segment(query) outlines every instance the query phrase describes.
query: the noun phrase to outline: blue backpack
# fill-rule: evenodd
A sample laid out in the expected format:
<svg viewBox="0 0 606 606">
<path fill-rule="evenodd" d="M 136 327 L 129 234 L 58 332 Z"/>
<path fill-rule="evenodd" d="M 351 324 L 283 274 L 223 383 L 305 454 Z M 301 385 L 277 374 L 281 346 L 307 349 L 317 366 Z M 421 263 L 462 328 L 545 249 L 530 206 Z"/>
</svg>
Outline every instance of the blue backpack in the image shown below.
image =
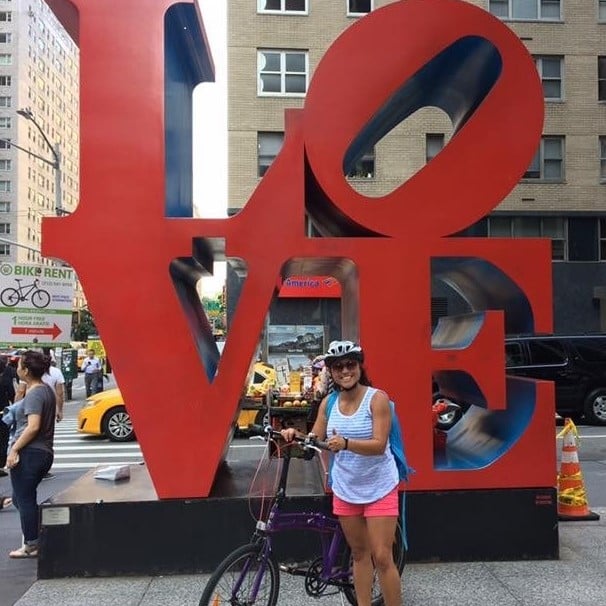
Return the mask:
<svg viewBox="0 0 606 606">
<path fill-rule="evenodd" d="M 395 412 L 395 406 L 394 402 L 390 400 L 391 420 L 391 428 L 389 436 L 390 449 L 395 459 L 399 475 L 400 481 L 408 481 L 410 473 L 414 473 L 414 469 L 410 468 L 406 459 L 403 438 L 398 418 Z M 325 414 L 327 419 L 329 418 L 334 404 L 337 401 L 338 393 L 334 391 L 329 394 L 327 401 Z"/>
</svg>

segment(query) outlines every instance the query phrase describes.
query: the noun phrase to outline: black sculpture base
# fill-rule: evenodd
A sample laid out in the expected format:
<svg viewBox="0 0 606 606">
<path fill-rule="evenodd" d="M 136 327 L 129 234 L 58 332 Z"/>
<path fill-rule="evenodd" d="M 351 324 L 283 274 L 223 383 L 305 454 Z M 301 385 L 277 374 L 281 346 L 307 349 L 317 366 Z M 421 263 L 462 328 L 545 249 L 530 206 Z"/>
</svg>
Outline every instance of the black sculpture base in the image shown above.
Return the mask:
<svg viewBox="0 0 606 606">
<path fill-rule="evenodd" d="M 73 576 L 97 576 L 179 574 L 212 571 L 228 552 L 249 540 L 255 523 L 249 509 L 259 512 L 261 501 L 246 497 L 256 467 L 255 463 L 238 462 L 222 467 L 209 499 L 158 500 L 145 466 L 131 466 L 131 480 L 116 483 L 94 479 L 92 470 L 42 506 L 41 550 L 38 565 L 38 576 L 43 579 Z M 409 544 L 409 561 L 448 561 L 553 559 L 558 557 L 558 532 L 555 488 L 487 490 L 410 493 L 405 501 Z M 289 508 L 300 511 L 330 510 L 330 499 L 322 489 L 323 471 L 315 460 L 311 462 L 293 461 L 289 481 Z M 278 556 L 285 561 L 302 560 L 317 555 L 318 539 L 312 533 L 290 532 L 277 542 Z"/>
</svg>

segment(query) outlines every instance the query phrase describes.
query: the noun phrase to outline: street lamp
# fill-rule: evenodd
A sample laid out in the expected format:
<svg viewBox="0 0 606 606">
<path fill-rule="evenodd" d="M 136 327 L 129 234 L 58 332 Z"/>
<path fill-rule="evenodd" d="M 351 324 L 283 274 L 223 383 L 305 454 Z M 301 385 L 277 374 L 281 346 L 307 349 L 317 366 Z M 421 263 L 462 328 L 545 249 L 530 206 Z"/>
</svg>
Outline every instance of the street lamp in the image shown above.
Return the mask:
<svg viewBox="0 0 606 606">
<path fill-rule="evenodd" d="M 55 171 L 55 211 L 58 217 L 63 214 L 61 188 L 61 156 L 58 143 L 54 146 L 49 140 L 46 134 L 40 125 L 36 120 L 30 108 L 17 109 L 17 114 L 32 122 L 38 130 L 53 156 L 53 161 L 36 154 L 9 141 L 9 144 L 21 150 L 53 167 Z"/>
</svg>

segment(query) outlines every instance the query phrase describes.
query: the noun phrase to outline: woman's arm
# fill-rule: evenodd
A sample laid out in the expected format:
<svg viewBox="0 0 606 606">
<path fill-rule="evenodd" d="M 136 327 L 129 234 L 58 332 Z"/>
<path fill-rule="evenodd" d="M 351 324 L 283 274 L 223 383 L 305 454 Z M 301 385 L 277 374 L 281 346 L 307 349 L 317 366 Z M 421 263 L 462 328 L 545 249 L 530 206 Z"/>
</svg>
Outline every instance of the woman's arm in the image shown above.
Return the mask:
<svg viewBox="0 0 606 606">
<path fill-rule="evenodd" d="M 327 421 L 326 416 L 326 396 L 322 401 L 319 407 L 317 416 L 311 431 L 310 433 L 314 434 L 319 440 L 324 440 L 326 436 Z M 287 442 L 292 441 L 295 436 L 300 436 L 302 437 L 308 435 L 293 428 L 288 428 L 280 431 L 283 437 Z"/>
<path fill-rule="evenodd" d="M 319 406 L 317 416 L 311 431 L 319 440 L 325 440 L 327 431 L 327 419 L 326 415 L 327 397 L 324 397 Z"/>
<path fill-rule="evenodd" d="M 29 414 L 27 417 L 27 424 L 19 438 L 18 438 L 9 451 L 7 457 L 7 466 L 9 469 L 15 466 L 18 462 L 20 450 L 33 440 L 39 432 L 41 423 L 41 415 L 37 414 Z"/>
</svg>

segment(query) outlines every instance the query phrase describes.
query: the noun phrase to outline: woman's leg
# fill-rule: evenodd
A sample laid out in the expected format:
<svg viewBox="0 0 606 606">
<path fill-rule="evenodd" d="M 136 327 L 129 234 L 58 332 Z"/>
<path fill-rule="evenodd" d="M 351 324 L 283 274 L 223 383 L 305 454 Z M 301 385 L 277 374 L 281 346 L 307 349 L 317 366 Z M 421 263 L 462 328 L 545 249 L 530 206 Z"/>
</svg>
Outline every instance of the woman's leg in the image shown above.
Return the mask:
<svg viewBox="0 0 606 606">
<path fill-rule="evenodd" d="M 14 497 L 14 502 L 19 511 L 22 531 L 25 545 L 37 546 L 39 530 L 38 516 L 37 487 L 52 464 L 53 457 L 51 453 L 39 449 L 25 448 L 19 454 L 19 463 L 11 471 L 11 480 Z"/>
<path fill-rule="evenodd" d="M 388 516 L 384 517 L 370 517 L 366 518 L 370 548 L 383 596 L 385 606 L 402 606 L 400 574 L 393 560 L 393 545 L 397 521 L 397 516 Z"/>
<path fill-rule="evenodd" d="M 348 544 L 352 552 L 353 564 L 353 580 L 358 606 L 370 606 L 373 576 L 373 563 L 371 557 L 371 552 L 367 528 L 366 519 L 361 515 L 357 516 L 339 516 L 339 521 Z"/>
</svg>

